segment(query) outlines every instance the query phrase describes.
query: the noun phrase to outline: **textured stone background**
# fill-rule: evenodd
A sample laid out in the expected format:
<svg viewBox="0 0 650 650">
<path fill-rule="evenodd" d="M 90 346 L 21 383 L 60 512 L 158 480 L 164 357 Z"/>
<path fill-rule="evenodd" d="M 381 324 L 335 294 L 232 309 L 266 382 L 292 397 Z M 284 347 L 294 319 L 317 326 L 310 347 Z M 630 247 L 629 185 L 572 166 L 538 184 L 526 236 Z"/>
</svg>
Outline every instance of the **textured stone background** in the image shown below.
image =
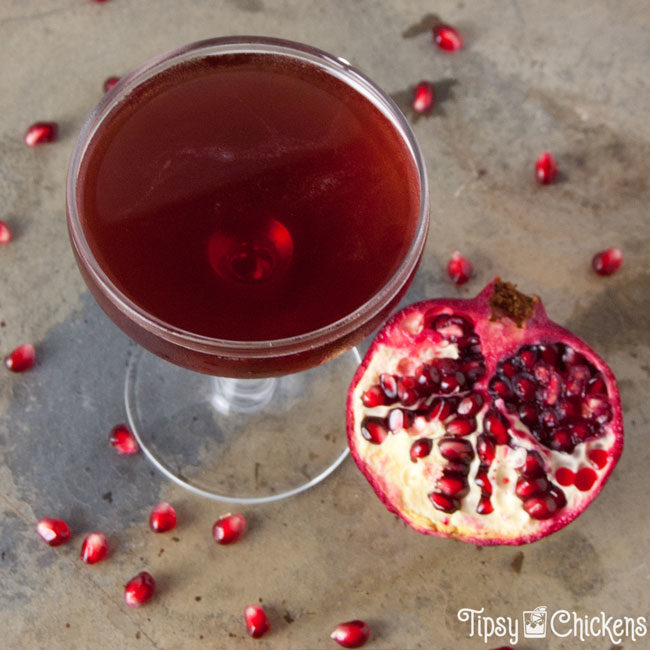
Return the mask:
<svg viewBox="0 0 650 650">
<path fill-rule="evenodd" d="M 10 223 L 16 239 L 0 251 L 0 351 L 3 355 L 25 340 L 37 344 L 39 364 L 25 375 L 0 374 L 0 645 L 4 648 L 235 648 L 251 646 L 240 619 L 243 606 L 260 598 L 269 609 L 274 629 L 258 646 L 281 649 L 333 648 L 327 634 L 336 621 L 365 618 L 374 630 L 373 649 L 494 648 L 506 642 L 470 639 L 455 615 L 460 607 L 485 608 L 487 614 L 514 616 L 542 604 L 590 615 L 643 616 L 650 615 L 648 544 L 648 381 L 650 377 L 650 255 L 648 213 L 650 162 L 650 94 L 648 90 L 650 11 L 646 1 L 488 2 L 236 0 L 112 0 L 101 5 L 87 0 L 0 0 L 0 218 Z M 484 548 L 417 535 L 385 511 L 349 458 L 331 479 L 303 495 L 275 505 L 245 509 L 252 528 L 244 543 L 224 550 L 210 541 L 210 525 L 225 508 L 179 490 L 153 471 L 145 458 L 117 459 L 105 445 L 108 429 L 124 418 L 121 387 L 128 342 L 88 296 L 69 249 L 64 216 L 64 179 L 76 132 L 99 97 L 104 78 L 127 71 L 156 54 L 198 39 L 240 33 L 264 34 L 307 42 L 349 59 L 400 101 L 411 85 L 423 78 L 439 82 L 442 100 L 433 115 L 413 124 L 428 163 L 433 223 L 423 262 L 407 300 L 451 294 L 472 295 L 497 273 L 518 283 L 522 289 L 542 295 L 550 315 L 585 338 L 609 361 L 620 381 L 626 420 L 626 448 L 618 468 L 601 496 L 576 522 L 554 536 L 525 548 Z M 121 595 L 124 581 L 145 567 L 155 575 L 160 587 L 155 601 L 137 611 L 127 610 Z M 467 40 L 465 51 L 450 57 L 434 49 L 426 25 L 431 12 L 459 26 Z M 47 513 L 67 517 L 76 534 L 72 544 L 51 550 L 33 533 L 36 520 Z M 77 559 L 82 532 L 104 529 L 113 549 L 111 561 L 88 568 Z M 171 501 L 183 515 L 175 536 L 153 536 L 145 526 L 150 506 L 161 499 Z M 595 250 L 619 244 L 627 255 L 621 272 L 607 280 L 590 273 L 589 261 Z M 21 142 L 26 125 L 47 118 L 62 123 L 60 142 L 34 151 Z M 475 262 L 476 277 L 459 291 L 443 277 L 443 264 L 458 247 Z M 554 151 L 562 171 L 561 183 L 541 189 L 532 180 L 532 164 L 541 150 Z M 549 639 L 519 643 L 518 649 L 613 648 L 610 640 Z M 649 637 L 623 648 L 650 647 Z"/>
</svg>

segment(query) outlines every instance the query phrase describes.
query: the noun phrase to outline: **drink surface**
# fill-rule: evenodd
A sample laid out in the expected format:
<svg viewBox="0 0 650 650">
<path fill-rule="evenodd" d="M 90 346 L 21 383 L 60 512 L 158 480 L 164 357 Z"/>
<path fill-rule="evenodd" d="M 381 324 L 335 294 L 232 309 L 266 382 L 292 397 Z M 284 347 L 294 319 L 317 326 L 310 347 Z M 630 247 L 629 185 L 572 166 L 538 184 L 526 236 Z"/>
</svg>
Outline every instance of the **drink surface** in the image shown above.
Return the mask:
<svg viewBox="0 0 650 650">
<path fill-rule="evenodd" d="M 173 326 L 202 336 L 241 341 L 286 338 L 326 326 L 354 311 L 380 290 L 402 262 L 413 240 L 419 214 L 419 184 L 413 159 L 391 122 L 357 91 L 314 65 L 283 56 L 250 53 L 222 55 L 181 64 L 138 86 L 101 126 L 86 151 L 77 186 L 81 225 L 94 255 L 115 286 L 142 309 Z"/>
</svg>

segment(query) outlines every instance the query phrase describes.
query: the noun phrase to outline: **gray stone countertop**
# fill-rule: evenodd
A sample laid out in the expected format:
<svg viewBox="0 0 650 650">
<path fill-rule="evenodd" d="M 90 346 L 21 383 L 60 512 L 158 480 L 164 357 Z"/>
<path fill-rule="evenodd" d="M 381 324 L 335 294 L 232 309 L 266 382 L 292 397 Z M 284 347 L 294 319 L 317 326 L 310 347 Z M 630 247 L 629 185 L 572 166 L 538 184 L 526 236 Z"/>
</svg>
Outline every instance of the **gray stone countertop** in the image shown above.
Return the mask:
<svg viewBox="0 0 650 650">
<path fill-rule="evenodd" d="M 15 240 L 0 249 L 0 354 L 31 341 L 39 352 L 36 367 L 23 374 L 0 373 L 0 646 L 4 648 L 233 648 L 324 649 L 337 647 L 328 637 L 335 622 L 364 618 L 374 630 L 368 649 L 493 648 L 509 644 L 506 638 L 473 639 L 456 614 L 462 608 L 484 609 L 485 615 L 518 617 L 541 604 L 587 616 L 650 616 L 648 470 L 650 465 L 648 387 L 650 376 L 650 219 L 650 91 L 650 12 L 646 1 L 611 2 L 425 1 L 173 0 L 1 0 L 0 5 L 0 218 L 10 224 Z M 471 296 L 497 274 L 542 297 L 551 316 L 589 342 L 609 362 L 619 380 L 625 413 L 626 447 L 617 469 L 596 502 L 568 528 L 529 546 L 483 548 L 417 534 L 387 512 L 349 458 L 330 479 L 298 497 L 271 505 L 247 507 L 251 534 L 227 551 L 211 542 L 210 526 L 226 508 L 183 491 L 156 473 L 144 457 L 116 458 L 105 442 L 109 429 L 125 418 L 121 387 L 129 342 L 90 299 L 71 254 L 65 224 L 64 189 L 67 164 L 76 134 L 101 94 L 103 79 L 128 71 L 154 55 L 202 38 L 242 33 L 275 36 L 309 43 L 349 59 L 400 101 L 421 78 L 439 83 L 441 102 L 429 118 L 411 119 L 427 162 L 431 191 L 432 225 L 421 267 L 405 301 L 448 295 Z M 519 639 L 518 650 L 586 648 L 649 648 L 650 639 L 562 638 L 549 633 L 545 639 Z M 158 596 L 145 607 L 131 611 L 123 603 L 123 582 L 144 568 L 158 580 Z M 433 13 L 463 30 L 466 49 L 450 57 L 433 48 L 428 27 Z M 33 529 L 38 518 L 47 514 L 63 516 L 73 528 L 73 542 L 56 549 L 44 545 Z M 274 630 L 257 643 L 246 636 L 241 619 L 242 607 L 261 598 L 270 611 Z M 77 559 L 83 532 L 106 531 L 113 551 L 106 562 L 89 568 Z M 173 536 L 152 535 L 146 525 L 150 507 L 162 499 L 175 504 L 181 521 Z M 626 253 L 622 269 L 612 278 L 599 278 L 589 269 L 592 253 L 615 244 Z M 444 277 L 445 260 L 458 248 L 474 261 L 476 276 L 459 290 Z M 36 149 L 26 147 L 21 139 L 28 124 L 53 119 L 62 125 L 58 142 Z M 546 188 L 534 184 L 533 162 L 544 149 L 554 152 L 561 170 L 560 182 Z"/>
</svg>

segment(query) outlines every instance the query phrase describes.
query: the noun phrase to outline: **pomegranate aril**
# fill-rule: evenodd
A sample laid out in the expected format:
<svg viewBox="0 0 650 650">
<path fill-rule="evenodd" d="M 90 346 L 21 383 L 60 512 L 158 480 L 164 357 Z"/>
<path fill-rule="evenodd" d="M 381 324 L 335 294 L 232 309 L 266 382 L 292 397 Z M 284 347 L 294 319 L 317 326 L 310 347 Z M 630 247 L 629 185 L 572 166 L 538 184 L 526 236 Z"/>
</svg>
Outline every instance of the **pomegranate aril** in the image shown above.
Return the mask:
<svg viewBox="0 0 650 650">
<path fill-rule="evenodd" d="M 590 490 L 596 481 L 598 477 L 596 473 L 593 469 L 589 468 L 581 468 L 576 474 L 574 483 L 577 489 L 585 492 Z"/>
<path fill-rule="evenodd" d="M 440 452 L 443 457 L 451 461 L 457 461 L 465 463 L 469 463 L 474 458 L 474 451 L 471 443 L 463 439 L 442 437 L 437 444 Z"/>
<path fill-rule="evenodd" d="M 0 244 L 4 244 L 9 243 L 12 239 L 12 233 L 7 223 L 0 220 Z"/>
<path fill-rule="evenodd" d="M 413 412 L 404 409 L 396 408 L 390 411 L 387 418 L 388 427 L 392 433 L 403 429 L 408 429 L 413 424 L 414 416 Z"/>
<path fill-rule="evenodd" d="M 432 401 L 430 409 L 426 416 L 429 421 L 435 419 L 441 420 L 441 422 L 448 418 L 454 411 L 454 404 L 451 400 L 451 398 L 443 398 L 437 397 Z"/>
<path fill-rule="evenodd" d="M 65 521 L 48 517 L 44 517 L 37 522 L 36 529 L 37 533 L 41 536 L 44 541 L 51 546 L 58 546 L 69 541 L 70 537 L 70 531 L 69 527 Z"/>
<path fill-rule="evenodd" d="M 104 92 L 108 92 L 110 90 L 116 85 L 120 78 L 120 77 L 115 76 L 111 76 L 106 79 L 103 84 L 103 88 Z"/>
<path fill-rule="evenodd" d="M 561 486 L 569 486 L 574 484 L 575 478 L 575 473 L 567 467 L 562 467 L 557 470 L 555 474 L 555 478 Z"/>
<path fill-rule="evenodd" d="M 550 439 L 550 447 L 553 449 L 558 451 L 569 452 L 573 451 L 575 445 L 572 440 L 570 433 L 564 430 L 557 430 L 552 435 Z"/>
<path fill-rule="evenodd" d="M 433 367 L 428 364 L 422 364 L 417 370 L 415 374 L 415 382 L 418 392 L 422 395 L 428 395 L 432 393 L 438 385 L 440 381 L 440 373 L 438 369 Z"/>
<path fill-rule="evenodd" d="M 24 140 L 27 145 L 31 147 L 53 142 L 57 139 L 58 131 L 58 124 L 54 122 L 36 122 L 28 127 L 27 131 L 25 133 Z"/>
<path fill-rule="evenodd" d="M 500 398 L 506 400 L 512 396 L 512 392 L 508 383 L 505 378 L 494 377 L 490 382 L 489 389 L 490 395 L 496 399 Z"/>
<path fill-rule="evenodd" d="M 362 398 L 362 402 L 366 407 L 370 408 L 386 404 L 385 394 L 379 385 L 376 385 L 371 387 L 363 393 Z"/>
<path fill-rule="evenodd" d="M 529 372 L 533 370 L 538 359 L 538 354 L 537 350 L 533 347 L 528 347 L 520 350 L 515 360 L 518 366 Z"/>
<path fill-rule="evenodd" d="M 233 543 L 239 540 L 245 531 L 246 525 L 245 515 L 238 513 L 228 514 L 218 519 L 214 524 L 212 530 L 212 535 L 215 541 L 221 545 L 225 545 Z"/>
<path fill-rule="evenodd" d="M 541 457 L 537 451 L 528 451 L 526 457 L 523 467 L 521 471 L 522 475 L 529 478 L 533 478 L 541 476 L 545 474 L 545 469 Z"/>
<path fill-rule="evenodd" d="M 428 438 L 422 438 L 415 441 L 411 446 L 410 453 L 410 457 L 413 462 L 417 462 L 417 460 L 425 457 L 429 455 L 431 451 L 432 447 L 432 440 Z"/>
<path fill-rule="evenodd" d="M 538 417 L 537 409 L 533 405 L 529 404 L 523 404 L 519 409 L 519 416 L 522 421 L 529 426 L 533 425 L 537 423 Z"/>
<path fill-rule="evenodd" d="M 591 379 L 588 384 L 587 389 L 587 394 L 606 394 L 606 387 L 602 377 L 596 376 Z"/>
<path fill-rule="evenodd" d="M 161 502 L 152 509 L 149 519 L 149 525 L 152 531 L 160 533 L 172 530 L 176 527 L 177 521 L 177 516 L 174 508 L 168 502 Z"/>
<path fill-rule="evenodd" d="M 87 564 L 93 564 L 105 559 L 108 553 L 108 545 L 107 540 L 104 534 L 98 532 L 94 532 L 86 536 L 82 544 L 80 556 L 83 562 Z"/>
<path fill-rule="evenodd" d="M 459 417 L 452 420 L 445 425 L 446 434 L 457 436 L 465 436 L 475 431 L 476 429 L 476 422 L 474 418 L 468 417 Z"/>
<path fill-rule="evenodd" d="M 434 41 L 440 49 L 450 52 L 454 52 L 460 50 L 463 46 L 463 40 L 458 30 L 449 24 L 439 23 L 432 28 L 433 36 Z"/>
<path fill-rule="evenodd" d="M 473 275 L 473 264 L 457 250 L 452 254 L 447 266 L 447 272 L 450 279 L 457 285 L 461 285 L 467 282 Z"/>
<path fill-rule="evenodd" d="M 513 379 L 512 384 L 513 390 L 516 396 L 521 400 L 525 402 L 530 402 L 534 400 L 536 392 L 536 387 L 534 382 L 531 377 L 519 375 Z"/>
<path fill-rule="evenodd" d="M 484 495 L 492 495 L 492 485 L 488 477 L 487 471 L 481 469 L 476 475 L 474 480 L 476 484 L 480 487 Z"/>
<path fill-rule="evenodd" d="M 137 454 L 139 450 L 139 446 L 135 437 L 126 424 L 119 424 L 112 428 L 109 437 L 109 441 L 117 453 L 123 455 L 132 455 Z"/>
<path fill-rule="evenodd" d="M 467 495 L 469 491 L 469 486 L 468 486 L 464 476 L 446 472 L 439 478 L 436 486 L 438 490 L 449 497 L 454 497 L 459 499 Z"/>
<path fill-rule="evenodd" d="M 388 400 L 395 400 L 398 395 L 398 380 L 394 375 L 386 373 L 382 373 L 379 378 L 379 384 L 383 393 Z"/>
<path fill-rule="evenodd" d="M 14 349 L 10 354 L 5 357 L 4 362 L 7 369 L 13 372 L 22 372 L 31 368 L 35 362 L 35 348 L 32 344 L 26 343 L 28 344 L 23 344 Z"/>
<path fill-rule="evenodd" d="M 621 266 L 623 259 L 623 252 L 618 248 L 610 248 L 597 253 L 592 260 L 592 267 L 595 272 L 600 275 L 607 276 L 614 274 Z"/>
<path fill-rule="evenodd" d="M 607 463 L 608 457 L 608 452 L 603 449 L 592 449 L 587 453 L 587 457 L 590 462 L 600 469 L 604 468 Z"/>
<path fill-rule="evenodd" d="M 498 411 L 492 409 L 487 411 L 483 421 L 485 430 L 492 435 L 498 444 L 506 444 L 509 437 L 507 432 L 509 427 L 508 420 Z"/>
<path fill-rule="evenodd" d="M 253 604 L 246 607 L 244 611 L 244 618 L 248 634 L 253 638 L 260 638 L 269 631 L 270 625 L 266 614 L 264 610 L 260 605 Z"/>
<path fill-rule="evenodd" d="M 478 413 L 484 402 L 483 397 L 478 393 L 472 393 L 462 399 L 457 408 L 457 412 L 459 415 L 472 416 Z"/>
<path fill-rule="evenodd" d="M 412 107 L 415 112 L 420 114 L 424 114 L 428 113 L 432 110 L 435 103 L 435 92 L 432 84 L 426 81 L 422 81 L 415 86 L 413 93 Z"/>
<path fill-rule="evenodd" d="M 464 378 L 462 373 L 456 373 L 453 375 L 443 376 L 441 380 L 440 387 L 440 392 L 444 394 L 448 394 L 453 392 L 458 389 L 461 385 L 461 381 L 459 381 L 459 376 L 463 378 L 462 384 L 464 384 Z"/>
<path fill-rule="evenodd" d="M 540 416 L 541 423 L 548 429 L 554 429 L 558 424 L 558 419 L 554 411 L 548 410 L 544 410 Z"/>
<path fill-rule="evenodd" d="M 600 424 L 604 424 L 611 420 L 613 414 L 611 406 L 606 396 L 593 394 L 586 396 L 582 404 L 581 414 L 584 418 L 592 420 Z"/>
<path fill-rule="evenodd" d="M 537 181 L 541 184 L 545 185 L 553 183 L 556 179 L 558 170 L 556 161 L 550 153 L 544 152 L 537 160 L 535 166 L 535 174 Z"/>
<path fill-rule="evenodd" d="M 571 435 L 571 439 L 574 444 L 578 444 L 584 441 L 593 436 L 593 430 L 589 424 L 584 422 L 578 422 L 567 425 L 567 429 Z"/>
<path fill-rule="evenodd" d="M 558 508 L 554 500 L 548 495 L 542 496 L 535 496 L 524 501 L 524 508 L 526 511 L 532 518 L 540 520 L 549 518 L 555 513 Z"/>
<path fill-rule="evenodd" d="M 476 447 L 479 457 L 483 464 L 490 465 L 494 459 L 495 455 L 495 444 L 492 438 L 486 434 L 480 434 L 477 439 Z"/>
<path fill-rule="evenodd" d="M 546 493 L 549 487 L 549 483 L 547 479 L 543 477 L 533 478 L 522 478 L 517 481 L 515 492 L 521 499 L 526 499 L 532 496 Z"/>
<path fill-rule="evenodd" d="M 480 380 L 485 374 L 485 363 L 481 360 L 471 360 L 462 366 L 462 372 L 466 378 L 468 383 L 473 384 Z"/>
<path fill-rule="evenodd" d="M 419 398 L 419 393 L 416 387 L 415 377 L 400 377 L 397 381 L 397 393 L 400 401 L 403 405 L 408 406 L 415 404 Z"/>
<path fill-rule="evenodd" d="M 543 360 L 545 362 L 550 366 L 555 368 L 559 356 L 559 352 L 557 344 L 547 344 L 541 344 L 537 346 Z"/>
<path fill-rule="evenodd" d="M 460 506 L 460 502 L 456 498 L 437 492 L 432 492 L 429 496 L 430 499 L 435 508 L 442 511 L 450 514 L 458 510 Z"/>
<path fill-rule="evenodd" d="M 155 580 L 148 572 L 142 571 L 131 579 L 125 586 L 125 600 L 127 605 L 134 608 L 143 605 L 153 597 L 155 589 Z"/>
<path fill-rule="evenodd" d="M 363 621 L 358 619 L 338 624 L 331 633 L 330 637 L 340 645 L 345 648 L 357 648 L 361 647 L 368 641 L 370 634 L 370 630 L 367 624 Z"/>
<path fill-rule="evenodd" d="M 380 444 L 385 440 L 388 435 L 388 431 L 385 419 L 373 416 L 369 416 L 363 419 L 361 426 L 361 434 L 364 438 L 364 439 L 373 444 Z"/>
<path fill-rule="evenodd" d="M 489 497 L 482 497 L 479 502 L 475 511 L 479 514 L 485 514 L 483 515 L 489 514 L 493 512 L 494 508 Z"/>
<path fill-rule="evenodd" d="M 581 405 L 573 399 L 564 399 L 557 403 L 556 411 L 558 416 L 562 422 L 573 420 L 580 417 L 581 411 Z"/>
<path fill-rule="evenodd" d="M 510 379 L 514 378 L 517 373 L 517 369 L 513 363 L 507 361 L 501 363 L 499 369 L 502 375 Z"/>
</svg>

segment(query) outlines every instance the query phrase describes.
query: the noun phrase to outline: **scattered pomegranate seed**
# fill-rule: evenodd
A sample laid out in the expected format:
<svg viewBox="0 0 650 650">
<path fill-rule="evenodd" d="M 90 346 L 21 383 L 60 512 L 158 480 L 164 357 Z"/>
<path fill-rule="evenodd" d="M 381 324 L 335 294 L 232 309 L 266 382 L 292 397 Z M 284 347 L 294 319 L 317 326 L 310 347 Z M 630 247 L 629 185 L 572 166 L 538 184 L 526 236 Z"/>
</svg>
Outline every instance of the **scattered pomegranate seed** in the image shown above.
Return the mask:
<svg viewBox="0 0 650 650">
<path fill-rule="evenodd" d="M 117 83 L 120 79 L 120 77 L 115 76 L 111 76 L 106 79 L 103 84 L 103 88 L 104 92 L 107 92 L 113 88 Z"/>
<path fill-rule="evenodd" d="M 596 254 L 592 260 L 592 267 L 594 271 L 600 275 L 607 276 L 614 274 L 621 266 L 623 259 L 623 252 L 618 248 L 610 248 Z"/>
<path fill-rule="evenodd" d="M 370 630 L 368 626 L 364 621 L 358 620 L 352 620 L 352 621 L 341 623 L 336 626 L 330 636 L 335 641 L 341 646 L 345 648 L 358 648 L 363 646 L 367 641 L 370 635 Z"/>
<path fill-rule="evenodd" d="M 244 611 L 244 618 L 246 625 L 248 634 L 253 638 L 260 638 L 269 631 L 270 625 L 266 614 L 261 606 L 253 604 L 246 607 Z"/>
<path fill-rule="evenodd" d="M 155 588 L 155 580 L 148 572 L 142 571 L 130 580 L 125 586 L 125 600 L 127 605 L 131 607 L 138 607 L 150 600 L 154 594 Z"/>
<path fill-rule="evenodd" d="M 12 233 L 8 225 L 4 221 L 0 221 L 0 244 L 4 244 L 9 243 L 12 239 Z"/>
<path fill-rule="evenodd" d="M 473 271 L 473 264 L 457 250 L 452 255 L 447 266 L 447 272 L 451 280 L 457 285 L 461 285 L 467 282 L 472 277 Z"/>
<path fill-rule="evenodd" d="M 536 160 L 535 170 L 536 180 L 543 185 L 552 184 L 556 179 L 558 170 L 556 161 L 550 153 L 545 152 Z"/>
<path fill-rule="evenodd" d="M 70 529 L 65 521 L 48 517 L 44 517 L 37 522 L 36 531 L 50 546 L 58 546 L 69 541 L 70 537 Z"/>
<path fill-rule="evenodd" d="M 213 526 L 212 533 L 214 540 L 218 543 L 224 545 L 234 543 L 241 537 L 245 530 L 246 526 L 246 521 L 244 515 L 236 513 L 226 515 L 217 520 Z"/>
<path fill-rule="evenodd" d="M 58 134 L 58 124 L 54 122 L 38 122 L 31 125 L 27 130 L 24 137 L 24 141 L 28 146 L 32 147 L 55 141 Z"/>
<path fill-rule="evenodd" d="M 453 52 L 459 50 L 463 47 L 463 40 L 458 30 L 452 26 L 441 23 L 433 26 L 433 38 L 438 47 L 444 51 Z"/>
<path fill-rule="evenodd" d="M 174 529 L 177 523 L 177 516 L 173 507 L 168 502 L 161 502 L 153 508 L 150 514 L 149 523 L 151 530 L 155 532 L 165 532 Z"/>
<path fill-rule="evenodd" d="M 421 114 L 429 113 L 433 109 L 435 102 L 435 93 L 433 85 L 425 81 L 421 81 L 414 89 L 412 107 L 415 112 Z"/>
<path fill-rule="evenodd" d="M 22 372 L 28 370 L 34 365 L 35 359 L 35 347 L 31 344 L 22 344 L 16 348 L 8 355 L 4 359 L 5 366 L 12 372 Z"/>
<path fill-rule="evenodd" d="M 87 564 L 94 564 L 106 558 L 108 551 L 108 545 L 106 537 L 101 533 L 95 532 L 86 536 L 82 544 L 80 556 L 83 562 Z"/>
<path fill-rule="evenodd" d="M 117 425 L 111 430 L 109 438 L 110 443 L 119 455 L 132 455 L 137 454 L 139 450 L 139 446 L 136 439 L 128 427 L 124 424 Z"/>
</svg>

